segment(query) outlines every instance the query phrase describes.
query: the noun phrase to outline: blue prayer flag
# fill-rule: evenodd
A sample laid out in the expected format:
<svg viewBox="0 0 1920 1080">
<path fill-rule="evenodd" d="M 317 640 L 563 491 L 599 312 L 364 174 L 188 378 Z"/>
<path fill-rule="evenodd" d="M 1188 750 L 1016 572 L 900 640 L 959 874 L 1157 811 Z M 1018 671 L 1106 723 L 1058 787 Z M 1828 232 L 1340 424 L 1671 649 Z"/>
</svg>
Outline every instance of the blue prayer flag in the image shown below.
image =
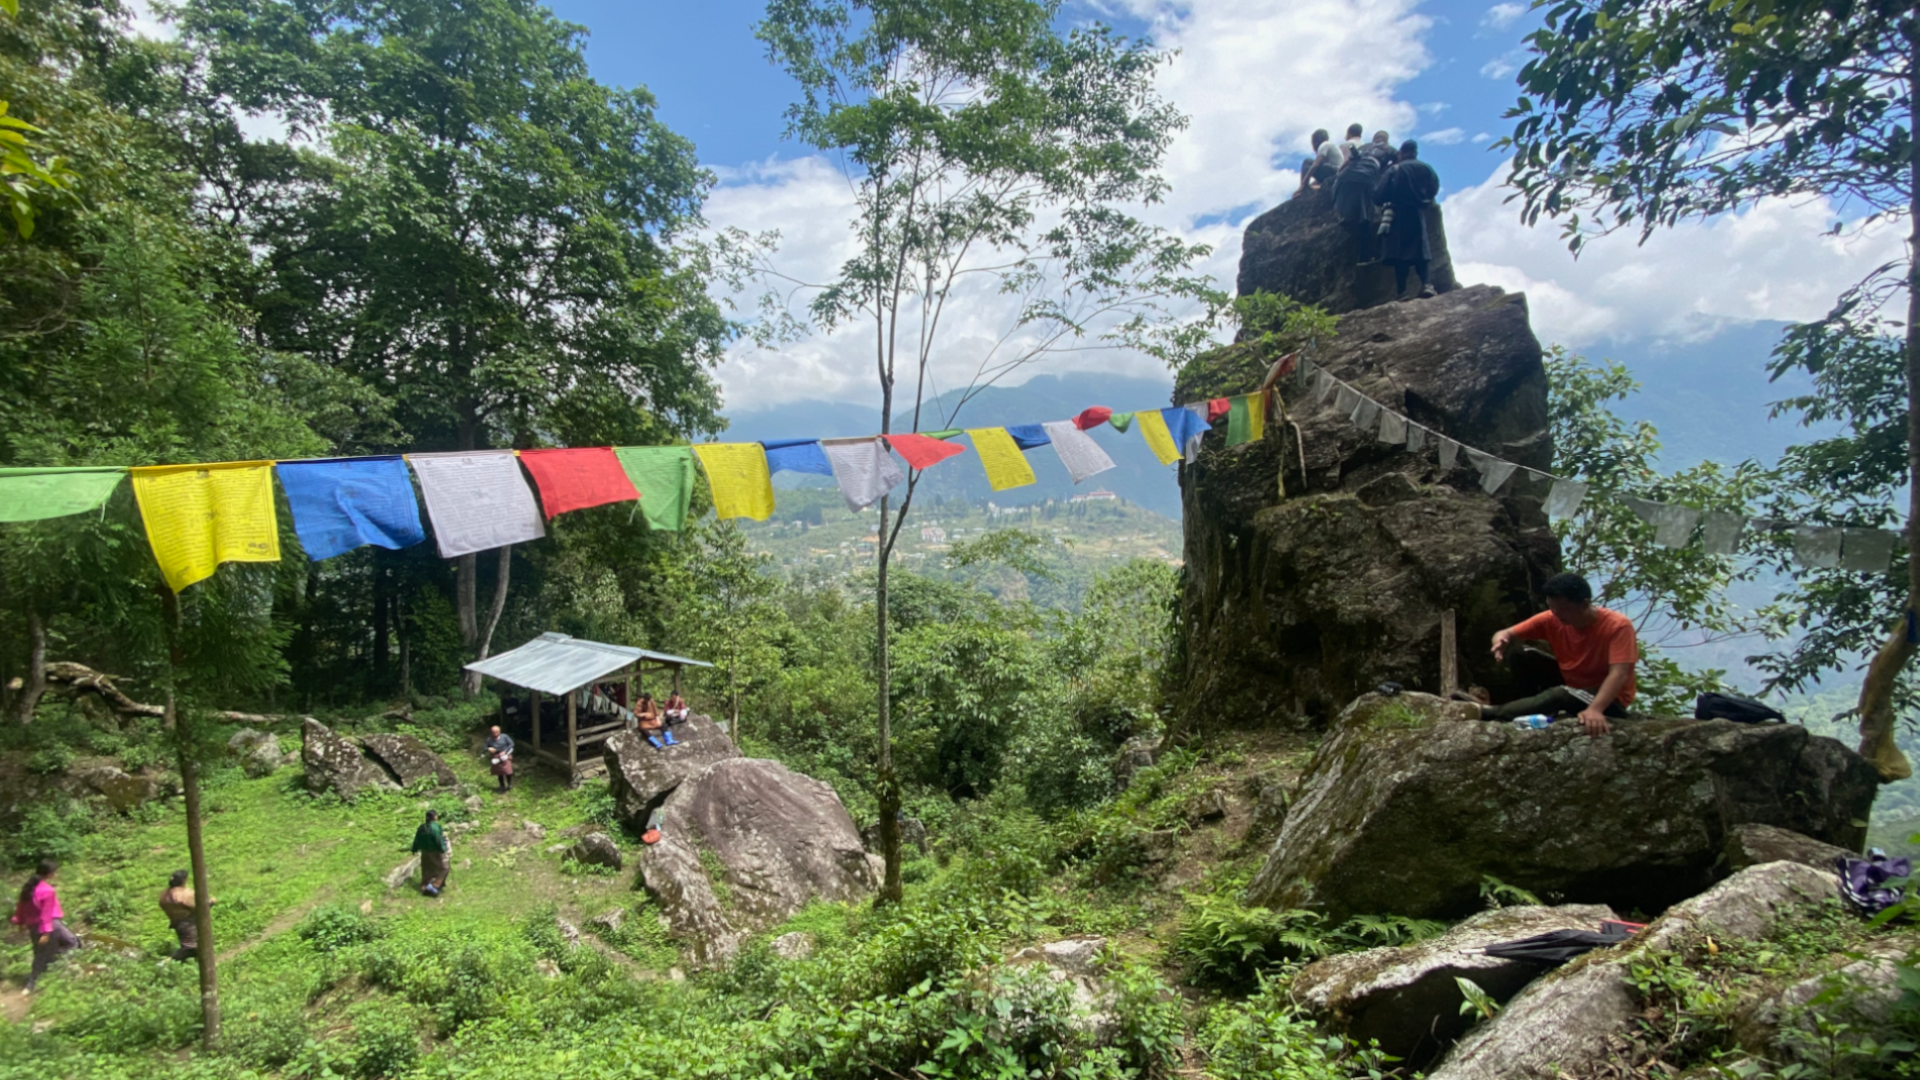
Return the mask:
<svg viewBox="0 0 1920 1080">
<path fill-rule="evenodd" d="M 1208 426 L 1202 417 L 1186 406 L 1178 406 L 1159 410 L 1177 447 L 1186 452 L 1191 441 L 1203 435 L 1208 430 Z"/>
<path fill-rule="evenodd" d="M 276 468 L 291 509 L 296 533 L 311 560 L 318 561 L 342 554 L 366 544 L 395 550 L 423 542 L 425 537 L 408 469 L 400 456 L 377 457 L 277 463 Z"/>
<path fill-rule="evenodd" d="M 777 472 L 782 470 L 833 476 L 833 471 L 829 460 L 816 439 L 777 439 L 763 441 L 769 472 Z"/>
<path fill-rule="evenodd" d="M 1023 451 L 1052 443 L 1042 424 L 1008 426 L 1006 429 L 1018 448 Z"/>
</svg>

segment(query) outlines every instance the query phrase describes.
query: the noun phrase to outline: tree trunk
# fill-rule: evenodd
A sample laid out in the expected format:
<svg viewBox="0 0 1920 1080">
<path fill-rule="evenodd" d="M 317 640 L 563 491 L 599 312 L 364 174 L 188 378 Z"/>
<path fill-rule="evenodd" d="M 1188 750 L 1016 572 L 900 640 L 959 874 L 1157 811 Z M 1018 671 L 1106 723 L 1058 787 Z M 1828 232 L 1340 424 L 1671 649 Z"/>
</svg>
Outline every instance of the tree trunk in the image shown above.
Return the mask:
<svg viewBox="0 0 1920 1080">
<path fill-rule="evenodd" d="M 504 606 L 510 582 L 511 554 L 512 544 L 497 548 L 498 554 L 495 589 L 486 621 L 478 630 L 475 660 L 485 660 L 490 654 L 491 641 L 504 610 Z M 482 678 L 478 673 L 462 671 L 462 687 L 464 695 L 470 699 L 481 691 Z"/>
<path fill-rule="evenodd" d="M 878 780 L 879 837 L 885 869 L 884 878 L 878 901 L 884 904 L 900 903 L 904 897 L 901 870 L 901 832 L 899 818 L 902 806 L 902 796 L 891 753 L 890 722 L 890 677 L 888 595 L 890 560 L 885 536 L 891 497 L 883 496 L 880 502 L 880 516 L 876 596 L 877 639 L 876 648 L 879 747 Z"/>
<path fill-rule="evenodd" d="M 37 610 L 28 610 L 28 625 L 30 645 L 28 671 L 21 694 L 15 704 L 18 722 L 23 726 L 31 723 L 39 700 L 47 688 L 46 657 L 46 634 L 44 622 Z"/>
<path fill-rule="evenodd" d="M 1920 644 L 1920 626 L 1916 626 L 1916 612 L 1920 610 L 1920 481 L 1920 420 L 1920 155 L 1909 166 L 1909 220 L 1908 317 L 1906 327 L 1906 374 L 1909 414 L 1908 418 L 1909 464 L 1908 575 L 1906 608 L 1869 666 L 1858 703 L 1861 736 L 1860 753 L 1874 765 L 1886 783 L 1911 777 L 1912 767 L 1895 743 L 1894 689 L 1900 675 Z M 1916 46 L 1909 62 L 1909 95 L 1912 120 L 1920 123 L 1920 46 Z M 1915 6 L 1915 17 L 1920 19 L 1920 5 Z"/>
<path fill-rule="evenodd" d="M 194 916 L 198 945 L 196 952 L 199 974 L 203 1020 L 202 1047 L 210 1052 L 219 1041 L 220 1019 L 216 959 L 210 909 L 211 893 L 203 837 L 199 781 L 191 720 L 177 714 L 173 691 L 168 689 L 167 710 L 173 717 L 187 829 L 190 866 L 195 896 Z"/>
<path fill-rule="evenodd" d="M 389 688 L 392 610 L 393 605 L 387 563 L 382 549 L 375 548 L 373 552 L 373 634 L 371 674 L 372 683 L 371 690 L 374 695 L 385 694 Z"/>
</svg>

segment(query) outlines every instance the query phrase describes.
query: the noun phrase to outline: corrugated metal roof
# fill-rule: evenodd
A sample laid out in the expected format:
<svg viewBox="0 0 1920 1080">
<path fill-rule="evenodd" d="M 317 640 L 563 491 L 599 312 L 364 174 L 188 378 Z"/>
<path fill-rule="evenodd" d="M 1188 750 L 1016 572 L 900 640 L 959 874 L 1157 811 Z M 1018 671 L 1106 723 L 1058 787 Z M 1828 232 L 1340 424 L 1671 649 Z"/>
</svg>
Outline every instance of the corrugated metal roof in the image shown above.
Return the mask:
<svg viewBox="0 0 1920 1080">
<path fill-rule="evenodd" d="M 638 660 L 651 660 L 688 666 L 711 667 L 709 663 L 638 648 L 576 639 L 564 634 L 548 632 L 518 648 L 466 665 L 465 669 L 521 687 L 555 695 L 565 694 Z"/>
</svg>

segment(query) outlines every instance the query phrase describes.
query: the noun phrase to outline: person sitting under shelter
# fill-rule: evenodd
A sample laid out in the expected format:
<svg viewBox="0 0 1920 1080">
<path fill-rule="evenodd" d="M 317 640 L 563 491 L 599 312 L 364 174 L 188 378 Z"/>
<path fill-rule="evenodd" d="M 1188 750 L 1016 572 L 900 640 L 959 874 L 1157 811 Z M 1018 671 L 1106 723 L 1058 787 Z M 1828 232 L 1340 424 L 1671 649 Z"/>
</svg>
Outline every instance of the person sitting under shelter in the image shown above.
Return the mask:
<svg viewBox="0 0 1920 1080">
<path fill-rule="evenodd" d="M 689 715 L 689 707 L 677 690 L 671 692 L 664 706 L 663 710 L 665 721 L 669 726 L 685 722 Z"/>
<path fill-rule="evenodd" d="M 1551 646 L 1563 685 L 1498 706 L 1479 706 L 1482 720 L 1510 720 L 1533 714 L 1575 713 L 1587 734 L 1598 736 L 1611 730 L 1607 718 L 1622 719 L 1636 692 L 1634 669 L 1638 659 L 1635 629 L 1624 615 L 1593 604 L 1590 584 L 1577 573 L 1558 573 L 1542 587 L 1549 610 L 1493 634 L 1492 654 L 1503 662 L 1516 639 L 1542 639 Z"/>
<path fill-rule="evenodd" d="M 641 692 L 635 710 L 639 730 L 649 743 L 657 748 L 678 744 L 670 729 L 666 727 L 665 721 L 650 693 Z"/>
</svg>

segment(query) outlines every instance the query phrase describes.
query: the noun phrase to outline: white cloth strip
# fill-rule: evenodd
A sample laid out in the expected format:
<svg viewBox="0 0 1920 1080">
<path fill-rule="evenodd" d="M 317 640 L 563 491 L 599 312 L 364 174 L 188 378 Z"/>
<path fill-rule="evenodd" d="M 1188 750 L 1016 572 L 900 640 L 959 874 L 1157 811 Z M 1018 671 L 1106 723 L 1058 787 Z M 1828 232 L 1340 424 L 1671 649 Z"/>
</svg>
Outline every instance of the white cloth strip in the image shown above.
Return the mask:
<svg viewBox="0 0 1920 1080">
<path fill-rule="evenodd" d="M 1519 467 L 1515 464 L 1483 452 L 1468 448 L 1467 453 L 1469 461 L 1481 475 L 1481 486 L 1486 493 L 1495 494 Z"/>
<path fill-rule="evenodd" d="M 1875 528 L 1845 528 L 1842 551 L 1842 568 L 1851 571 L 1869 573 L 1886 573 L 1890 566 L 1900 534 Z"/>
<path fill-rule="evenodd" d="M 1389 410 L 1382 409 L 1378 431 L 1379 441 L 1393 445 L 1406 444 L 1408 436 L 1408 424 L 1405 418 Z"/>
<path fill-rule="evenodd" d="M 1832 526 L 1799 525 L 1792 528 L 1795 558 L 1801 565 L 1811 568 L 1836 568 L 1841 564 L 1842 530 Z"/>
<path fill-rule="evenodd" d="M 509 450 L 409 455 L 407 459 L 421 483 L 422 494 L 441 557 L 450 558 L 541 538 L 546 535 L 542 513 L 515 457 Z"/>
<path fill-rule="evenodd" d="M 1076 485 L 1088 478 L 1115 467 L 1115 463 L 1093 438 L 1070 420 L 1042 423 L 1060 460 L 1067 468 Z"/>
<path fill-rule="evenodd" d="M 1741 534 L 1747 522 L 1740 514 L 1726 511 L 1704 511 L 1701 516 L 1702 549 L 1709 555 L 1724 556 L 1734 555 L 1737 551 Z"/>
<path fill-rule="evenodd" d="M 820 445 L 828 459 L 843 498 L 850 510 L 859 511 L 879 500 L 905 479 L 905 475 L 881 438 L 872 437 L 860 439 L 821 440 Z"/>
<path fill-rule="evenodd" d="M 1565 479 L 1555 478 L 1544 503 L 1543 510 L 1549 517 L 1565 519 L 1575 515 L 1586 497 L 1589 485 Z"/>
</svg>

